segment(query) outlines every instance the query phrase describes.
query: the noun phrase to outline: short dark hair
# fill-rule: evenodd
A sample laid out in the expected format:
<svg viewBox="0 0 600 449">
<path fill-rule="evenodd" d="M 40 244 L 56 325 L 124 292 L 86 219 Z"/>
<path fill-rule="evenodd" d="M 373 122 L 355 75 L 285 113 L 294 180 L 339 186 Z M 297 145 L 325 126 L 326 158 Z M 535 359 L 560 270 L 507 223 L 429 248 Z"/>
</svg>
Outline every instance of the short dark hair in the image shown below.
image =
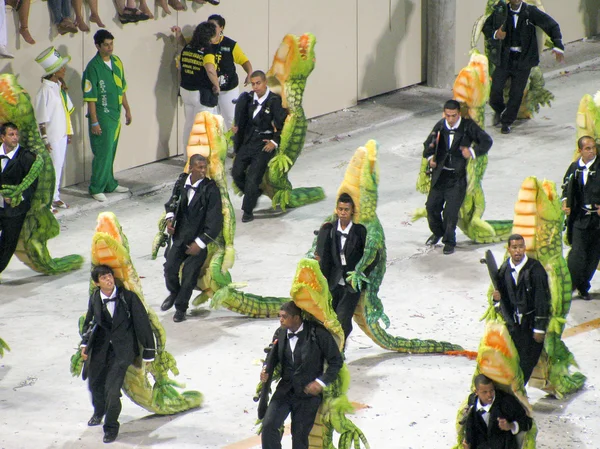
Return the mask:
<svg viewBox="0 0 600 449">
<path fill-rule="evenodd" d="M 480 386 L 481 385 L 486 385 L 493 384 L 493 380 L 483 374 L 480 374 L 476 376 L 474 380 L 474 384 L 476 388 Z"/>
<path fill-rule="evenodd" d="M 196 164 L 200 162 L 208 162 L 207 158 L 203 156 L 200 154 L 194 154 L 190 157 L 189 161 L 189 165 L 191 166 Z"/>
<path fill-rule="evenodd" d="M 225 28 L 226 23 L 225 18 L 218 14 L 214 14 L 210 16 L 209 16 L 207 20 L 208 21 L 213 21 L 217 23 L 221 28 Z"/>
<path fill-rule="evenodd" d="M 347 193 L 341 193 L 337 200 L 337 203 L 342 203 L 351 204 L 354 209 L 355 204 L 351 196 Z"/>
<path fill-rule="evenodd" d="M 110 40 L 114 40 L 114 36 L 108 31 L 104 29 L 99 29 L 94 35 L 94 43 L 99 46 L 103 44 L 105 40 L 109 39 Z"/>
<path fill-rule="evenodd" d="M 250 76 L 250 78 L 260 77 L 263 81 L 266 81 L 266 75 L 263 71 L 259 70 L 254 70 Z"/>
<path fill-rule="evenodd" d="M 519 234 L 512 234 L 508 237 L 508 241 L 507 243 L 509 247 L 512 241 L 522 241 L 524 242 L 525 240 L 523 236 Z"/>
<path fill-rule="evenodd" d="M 199 49 L 209 46 L 211 40 L 216 34 L 216 28 L 215 24 L 211 22 L 206 21 L 200 23 L 195 29 L 191 39 L 190 43 L 194 48 Z"/>
<path fill-rule="evenodd" d="M 586 135 L 581 137 L 580 137 L 577 142 L 578 149 L 580 150 L 583 148 L 583 144 L 584 140 L 589 139 L 595 143 L 596 142 L 594 138 L 590 136 Z"/>
<path fill-rule="evenodd" d="M 302 311 L 293 301 L 289 301 L 284 303 L 280 306 L 280 311 L 282 311 L 293 317 L 294 316 L 300 316 L 302 315 Z"/>
<path fill-rule="evenodd" d="M 7 129 L 13 129 L 18 131 L 18 129 L 17 125 L 12 122 L 4 122 L 0 127 L 0 135 L 5 136 L 7 131 Z"/>
<path fill-rule="evenodd" d="M 98 265 L 93 267 L 91 274 L 92 279 L 95 283 L 99 283 L 99 278 L 107 274 L 110 274 L 114 276 L 114 272 L 113 272 L 112 268 L 107 265 Z"/>
<path fill-rule="evenodd" d="M 451 110 L 460 110 L 460 104 L 458 101 L 454 100 L 448 100 L 444 105 L 444 110 L 448 109 Z"/>
</svg>

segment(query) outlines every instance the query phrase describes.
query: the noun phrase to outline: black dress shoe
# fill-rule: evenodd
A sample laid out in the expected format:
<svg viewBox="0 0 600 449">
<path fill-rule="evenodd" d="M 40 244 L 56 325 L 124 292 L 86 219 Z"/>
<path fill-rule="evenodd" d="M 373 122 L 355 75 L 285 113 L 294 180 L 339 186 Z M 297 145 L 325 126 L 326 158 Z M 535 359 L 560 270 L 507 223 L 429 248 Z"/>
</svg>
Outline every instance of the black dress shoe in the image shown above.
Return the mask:
<svg viewBox="0 0 600 449">
<path fill-rule="evenodd" d="M 427 245 L 434 245 L 438 243 L 440 241 L 441 237 L 434 234 L 433 234 L 427 239 L 426 244 Z"/>
<path fill-rule="evenodd" d="M 220 4 L 220 0 L 205 0 L 212 5 L 215 5 L 216 6 Z"/>
<path fill-rule="evenodd" d="M 184 311 L 177 310 L 174 315 L 173 317 L 173 321 L 177 323 L 181 322 L 186 320 L 186 315 Z"/>
<path fill-rule="evenodd" d="M 254 220 L 254 217 L 252 213 L 250 213 L 244 212 L 242 218 L 242 222 L 246 223 Z"/>
<path fill-rule="evenodd" d="M 510 134 L 511 132 L 511 127 L 509 125 L 503 124 L 501 129 L 501 133 L 504 134 Z"/>
<path fill-rule="evenodd" d="M 590 301 L 592 298 L 589 292 L 580 292 L 579 296 L 580 296 L 581 299 L 586 301 Z"/>
<path fill-rule="evenodd" d="M 161 305 L 161 309 L 162 311 L 166 311 L 170 309 L 173 305 L 176 298 L 177 297 L 173 294 L 170 294 L 163 302 Z"/>
<path fill-rule="evenodd" d="M 110 443 L 114 442 L 117 438 L 118 434 L 118 432 L 111 431 L 107 431 L 104 435 L 103 440 L 104 443 Z"/>
<path fill-rule="evenodd" d="M 101 424 L 102 422 L 103 416 L 94 414 L 89 420 L 88 422 L 88 426 L 97 426 Z"/>
<path fill-rule="evenodd" d="M 446 244 L 443 249 L 443 254 L 445 255 L 449 255 L 454 253 L 455 251 L 455 247 L 452 245 Z"/>
<path fill-rule="evenodd" d="M 501 113 L 495 112 L 494 114 L 493 121 L 493 125 L 494 127 L 499 125 L 501 120 Z"/>
</svg>

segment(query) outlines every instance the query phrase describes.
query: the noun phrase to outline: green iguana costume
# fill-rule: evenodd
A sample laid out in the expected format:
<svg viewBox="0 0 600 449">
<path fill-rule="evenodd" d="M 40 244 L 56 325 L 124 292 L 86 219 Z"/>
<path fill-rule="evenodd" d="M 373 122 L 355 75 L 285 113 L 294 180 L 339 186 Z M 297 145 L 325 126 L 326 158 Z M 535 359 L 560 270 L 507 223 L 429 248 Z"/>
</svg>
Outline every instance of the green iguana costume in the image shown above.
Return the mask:
<svg viewBox="0 0 600 449">
<path fill-rule="evenodd" d="M 47 248 L 47 241 L 60 233 L 60 226 L 50 209 L 55 186 L 55 172 L 51 158 L 41 139 L 29 94 L 18 84 L 16 76 L 11 74 L 1 74 L 0 79 L 0 123 L 11 122 L 15 123 L 19 129 L 21 145 L 35 153 L 36 159 L 29 173 L 19 185 L 6 185 L 0 186 L 0 195 L 11 199 L 13 205 L 17 205 L 21 202 L 22 192 L 30 186 L 37 178 L 38 184 L 24 222 L 15 254 L 21 261 L 35 271 L 49 275 L 63 273 L 80 268 L 84 259 L 78 255 L 70 255 L 60 258 L 52 258 Z"/>
<path fill-rule="evenodd" d="M 551 106 L 551 101 L 555 98 L 553 94 L 545 88 L 545 82 L 542 71 L 539 66 L 535 66 L 531 70 L 528 83 L 524 91 L 523 100 L 517 118 L 522 119 L 531 119 L 535 113 L 539 112 L 541 106 Z M 482 32 L 483 26 L 487 18 L 499 7 L 503 14 L 508 14 L 508 4 L 502 4 L 497 0 L 487 0 L 485 12 L 475 23 L 472 30 L 471 41 L 471 48 L 475 50 Z M 542 11 L 544 10 L 541 0 L 530 0 L 527 3 L 537 7 Z M 554 46 L 551 40 L 546 36 L 545 43 L 546 47 L 551 48 Z M 484 43 L 485 47 L 485 54 L 489 57 L 490 48 L 486 39 Z M 507 99 L 510 86 L 508 82 L 504 89 L 505 99 Z M 490 74 L 492 78 L 495 67 L 490 64 Z"/>
<path fill-rule="evenodd" d="M 554 183 L 550 181 L 540 181 L 533 177 L 528 177 L 522 184 L 515 207 L 514 226 L 512 231 L 525 237 L 527 255 L 536 259 L 543 265 L 548 275 L 551 298 L 550 318 L 544 343 L 544 350 L 528 384 L 533 387 L 541 389 L 559 398 L 576 391 L 583 386 L 586 378 L 581 372 L 570 373 L 570 366 L 577 366 L 573 355 L 562 340 L 562 335 L 570 307 L 572 294 L 572 286 L 567 264 L 562 253 L 562 233 L 564 218 L 560 200 Z M 478 353 L 478 367 L 475 374 L 483 373 L 505 387 L 506 391 L 511 391 L 528 409 L 518 355 L 501 317 L 497 312 L 490 297 L 494 287 L 490 287 L 489 307 L 484 317 L 489 323 Z M 535 428 L 528 432 L 523 449 L 535 449 Z M 459 425 L 459 444 L 462 444 L 462 429 Z M 460 407 L 459 422 L 464 409 Z"/>
<path fill-rule="evenodd" d="M 201 293 L 193 301 L 193 305 L 199 305 L 211 298 L 214 292 L 231 283 L 231 276 L 229 270 L 233 265 L 235 258 L 235 251 L 233 245 L 236 225 L 233 207 L 229 197 L 225 169 L 225 162 L 227 150 L 227 145 L 223 130 L 223 118 L 206 112 L 198 114 L 193 125 L 187 154 L 188 158 L 195 154 L 200 154 L 208 159 L 207 176 L 215 181 L 220 191 L 222 202 L 222 211 L 224 220 L 223 230 L 216 240 L 207 246 L 208 254 L 199 276 L 197 286 Z M 166 224 L 164 212 L 158 224 L 159 230 L 152 244 L 152 259 L 156 258 L 160 247 L 166 246 L 169 236 L 165 233 Z"/>
<path fill-rule="evenodd" d="M 475 242 L 480 243 L 498 242 L 504 240 L 509 236 L 513 221 L 507 220 L 501 220 L 487 221 L 482 218 L 485 208 L 485 198 L 482 186 L 482 182 L 488 162 L 488 156 L 486 154 L 469 161 L 467 165 L 467 177 L 468 183 L 465 198 L 459 212 L 458 226 L 465 235 Z M 472 52 L 469 64 L 461 70 L 455 82 L 453 90 L 454 98 L 461 103 L 461 116 L 473 119 L 481 128 L 485 127 L 484 118 L 485 106 L 490 94 L 490 79 L 488 71 L 488 59 L 475 49 Z M 417 180 L 417 191 L 428 194 L 431 183 L 431 178 L 426 171 L 429 163 L 428 159 L 423 158 Z M 413 221 L 426 217 L 427 213 L 425 207 L 416 210 L 412 217 Z"/>
<path fill-rule="evenodd" d="M 110 212 L 104 212 L 98 215 L 98 224 L 92 240 L 92 265 L 109 265 L 113 270 L 117 284 L 136 293 L 146 308 L 156 340 L 157 349 L 155 358 L 148 368 L 139 360 L 128 368 L 122 389 L 131 400 L 145 409 L 153 413 L 165 415 L 177 413 L 200 406 L 202 402 L 202 394 L 197 391 L 186 391 L 180 394 L 175 388 L 183 388 L 184 386 L 169 378 L 169 370 L 175 375 L 179 374 L 175 359 L 166 349 L 166 333 L 156 313 L 145 302 L 140 279 L 133 265 L 130 255 L 128 241 L 115 215 Z M 80 349 L 71 358 L 71 372 L 73 376 L 80 376 L 83 365 Z M 80 334 L 84 319 L 83 315 L 79 321 Z M 148 374 L 152 376 L 154 380 L 153 386 L 149 381 Z M 96 286 L 91 282 L 90 291 Z"/>
<path fill-rule="evenodd" d="M 0 357 L 3 357 L 4 355 L 4 350 L 9 351 L 10 351 L 10 348 L 6 342 L 0 338 Z"/>
<path fill-rule="evenodd" d="M 343 181 L 337 193 L 349 193 L 355 204 L 353 219 L 367 228 L 367 238 L 363 257 L 356 266 L 356 271 L 350 273 L 348 280 L 354 288 L 362 291 L 359 303 L 354 314 L 354 319 L 363 331 L 376 343 L 383 348 L 405 353 L 461 353 L 462 347 L 450 343 L 431 340 L 408 339 L 389 335 L 380 324 L 380 320 L 387 328 L 390 323 L 378 294 L 386 269 L 386 252 L 384 232 L 376 213 L 378 195 L 379 169 L 377 156 L 378 150 L 377 142 L 370 140 L 365 146 L 358 148 L 348 167 Z M 263 317 L 276 316 L 281 304 L 290 298 L 262 297 L 245 293 L 229 286 L 217 291 L 212 300 L 211 307 L 223 306 L 235 312 L 254 317 Z M 304 271 L 314 270 L 312 275 L 319 285 L 323 282 L 324 278 L 317 264 L 310 264 Z M 311 290 L 313 294 L 323 296 L 313 300 L 322 302 L 327 298 L 331 302 L 331 296 L 328 288 Z M 367 279 L 363 273 L 374 262 L 374 267 Z M 306 256 L 313 258 L 316 242 L 316 238 L 312 248 Z M 296 303 L 298 299 L 294 294 L 298 289 L 292 287 L 292 298 Z M 333 215 L 325 219 L 332 222 Z"/>
<path fill-rule="evenodd" d="M 362 442 L 367 449 L 370 447 L 363 433 L 346 415 L 355 411 L 346 395 L 350 382 L 350 374 L 347 366 L 344 362 L 336 380 L 326 387 L 323 392 L 323 400 L 318 411 L 315 421 L 309 436 L 309 449 L 336 449 L 333 440 L 333 432 L 340 434 L 337 449 L 360 449 Z M 318 321 L 331 333 L 341 351 L 344 345 L 344 333 L 331 306 L 331 297 L 329 293 L 327 280 L 322 276 L 317 261 L 313 259 L 302 259 L 298 265 L 290 293 L 297 306 L 306 312 L 304 318 Z M 280 378 L 281 366 L 275 368 L 274 376 L 275 380 Z M 257 389 L 257 394 L 261 391 L 263 384 L 259 383 Z"/>
<path fill-rule="evenodd" d="M 302 104 L 307 78 L 314 69 L 315 61 L 314 47 L 316 42 L 315 36 L 309 33 L 300 36 L 286 35 L 275 54 L 271 67 L 267 73 L 267 82 L 270 89 L 282 97 L 282 105 L 289 111 L 282 130 L 280 144 L 275 155 L 270 162 L 261 185 L 262 191 L 272 199 L 272 208 L 280 206 L 283 211 L 288 207 L 294 208 L 322 200 L 325 196 L 322 187 L 297 188 L 293 189 L 287 175 L 303 149 L 308 125 Z"/>
</svg>

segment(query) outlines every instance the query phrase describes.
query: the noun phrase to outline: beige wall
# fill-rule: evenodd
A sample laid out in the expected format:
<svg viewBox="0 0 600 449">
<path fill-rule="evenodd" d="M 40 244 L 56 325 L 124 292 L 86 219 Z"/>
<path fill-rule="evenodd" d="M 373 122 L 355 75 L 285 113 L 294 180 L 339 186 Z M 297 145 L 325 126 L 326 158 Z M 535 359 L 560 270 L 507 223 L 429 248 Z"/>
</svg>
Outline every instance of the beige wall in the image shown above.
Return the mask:
<svg viewBox="0 0 600 449">
<path fill-rule="evenodd" d="M 598 30 L 597 24 L 599 16 L 600 0 L 541 0 L 546 12 L 550 15 L 560 24 L 564 43 L 575 41 L 596 34 Z M 455 45 L 455 72 L 457 73 L 468 63 L 472 28 L 476 21 L 485 11 L 486 0 L 457 0 L 456 23 L 457 34 Z M 483 37 L 480 37 L 478 48 L 483 52 Z M 527 3 L 536 4 L 539 0 L 532 0 Z M 568 53 L 566 57 L 568 61 Z"/>
<path fill-rule="evenodd" d="M 100 1 L 100 13 L 109 30 L 115 35 L 115 52 L 123 60 L 129 87 L 128 96 L 132 108 L 133 124 L 123 128 L 115 165 L 117 171 L 182 153 L 180 134 L 183 126 L 182 108 L 177 99 L 177 75 L 174 63 L 176 50 L 169 28 L 177 24 L 190 36 L 195 25 L 213 13 L 220 13 L 228 20 L 226 34 L 239 42 L 256 69 L 268 70 L 274 53 L 285 34 L 311 32 L 317 37 L 315 69 L 307 84 L 304 104 L 308 116 L 313 117 L 354 105 L 359 100 L 421 82 L 425 80 L 426 19 L 425 14 L 426 0 L 223 0 L 220 7 L 192 4 L 187 11 L 166 16 L 155 7 L 155 19 L 144 23 L 122 25 L 118 22 L 112 2 Z M 46 1 L 32 0 L 30 28 L 37 42 L 34 46 L 24 43 L 16 34 L 16 14 L 7 12 L 9 48 L 16 56 L 14 60 L 0 60 L 0 71 L 20 74 L 20 81 L 34 97 L 40 83 L 41 69 L 33 59 L 50 44 L 72 57 L 66 78 L 76 109 L 74 116 L 75 138 L 68 152 L 64 183 L 68 185 L 89 179 L 91 159 L 80 86 L 82 71 L 94 55 L 93 34 L 98 28 L 91 23 L 92 32 L 61 36 L 51 29 Z M 484 0 L 457 0 L 456 73 L 467 63 L 472 25 L 484 9 Z M 583 11 L 570 2 L 559 0 L 544 0 L 546 10 L 561 23 L 566 42 L 579 39 L 584 35 Z M 597 11 L 600 0 L 576 0 L 593 16 L 589 22 L 597 22 Z"/>
</svg>

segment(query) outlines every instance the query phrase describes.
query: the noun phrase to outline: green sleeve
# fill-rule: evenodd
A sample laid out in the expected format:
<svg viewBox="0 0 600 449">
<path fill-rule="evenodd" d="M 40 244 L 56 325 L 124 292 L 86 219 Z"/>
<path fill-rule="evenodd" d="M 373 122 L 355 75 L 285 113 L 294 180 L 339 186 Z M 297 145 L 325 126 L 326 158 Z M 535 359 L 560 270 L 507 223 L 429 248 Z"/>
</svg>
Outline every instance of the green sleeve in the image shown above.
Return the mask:
<svg viewBox="0 0 600 449">
<path fill-rule="evenodd" d="M 97 102 L 98 100 L 97 86 L 99 81 L 97 71 L 91 62 L 86 68 L 83 75 L 82 80 L 83 99 L 87 102 Z"/>
</svg>

